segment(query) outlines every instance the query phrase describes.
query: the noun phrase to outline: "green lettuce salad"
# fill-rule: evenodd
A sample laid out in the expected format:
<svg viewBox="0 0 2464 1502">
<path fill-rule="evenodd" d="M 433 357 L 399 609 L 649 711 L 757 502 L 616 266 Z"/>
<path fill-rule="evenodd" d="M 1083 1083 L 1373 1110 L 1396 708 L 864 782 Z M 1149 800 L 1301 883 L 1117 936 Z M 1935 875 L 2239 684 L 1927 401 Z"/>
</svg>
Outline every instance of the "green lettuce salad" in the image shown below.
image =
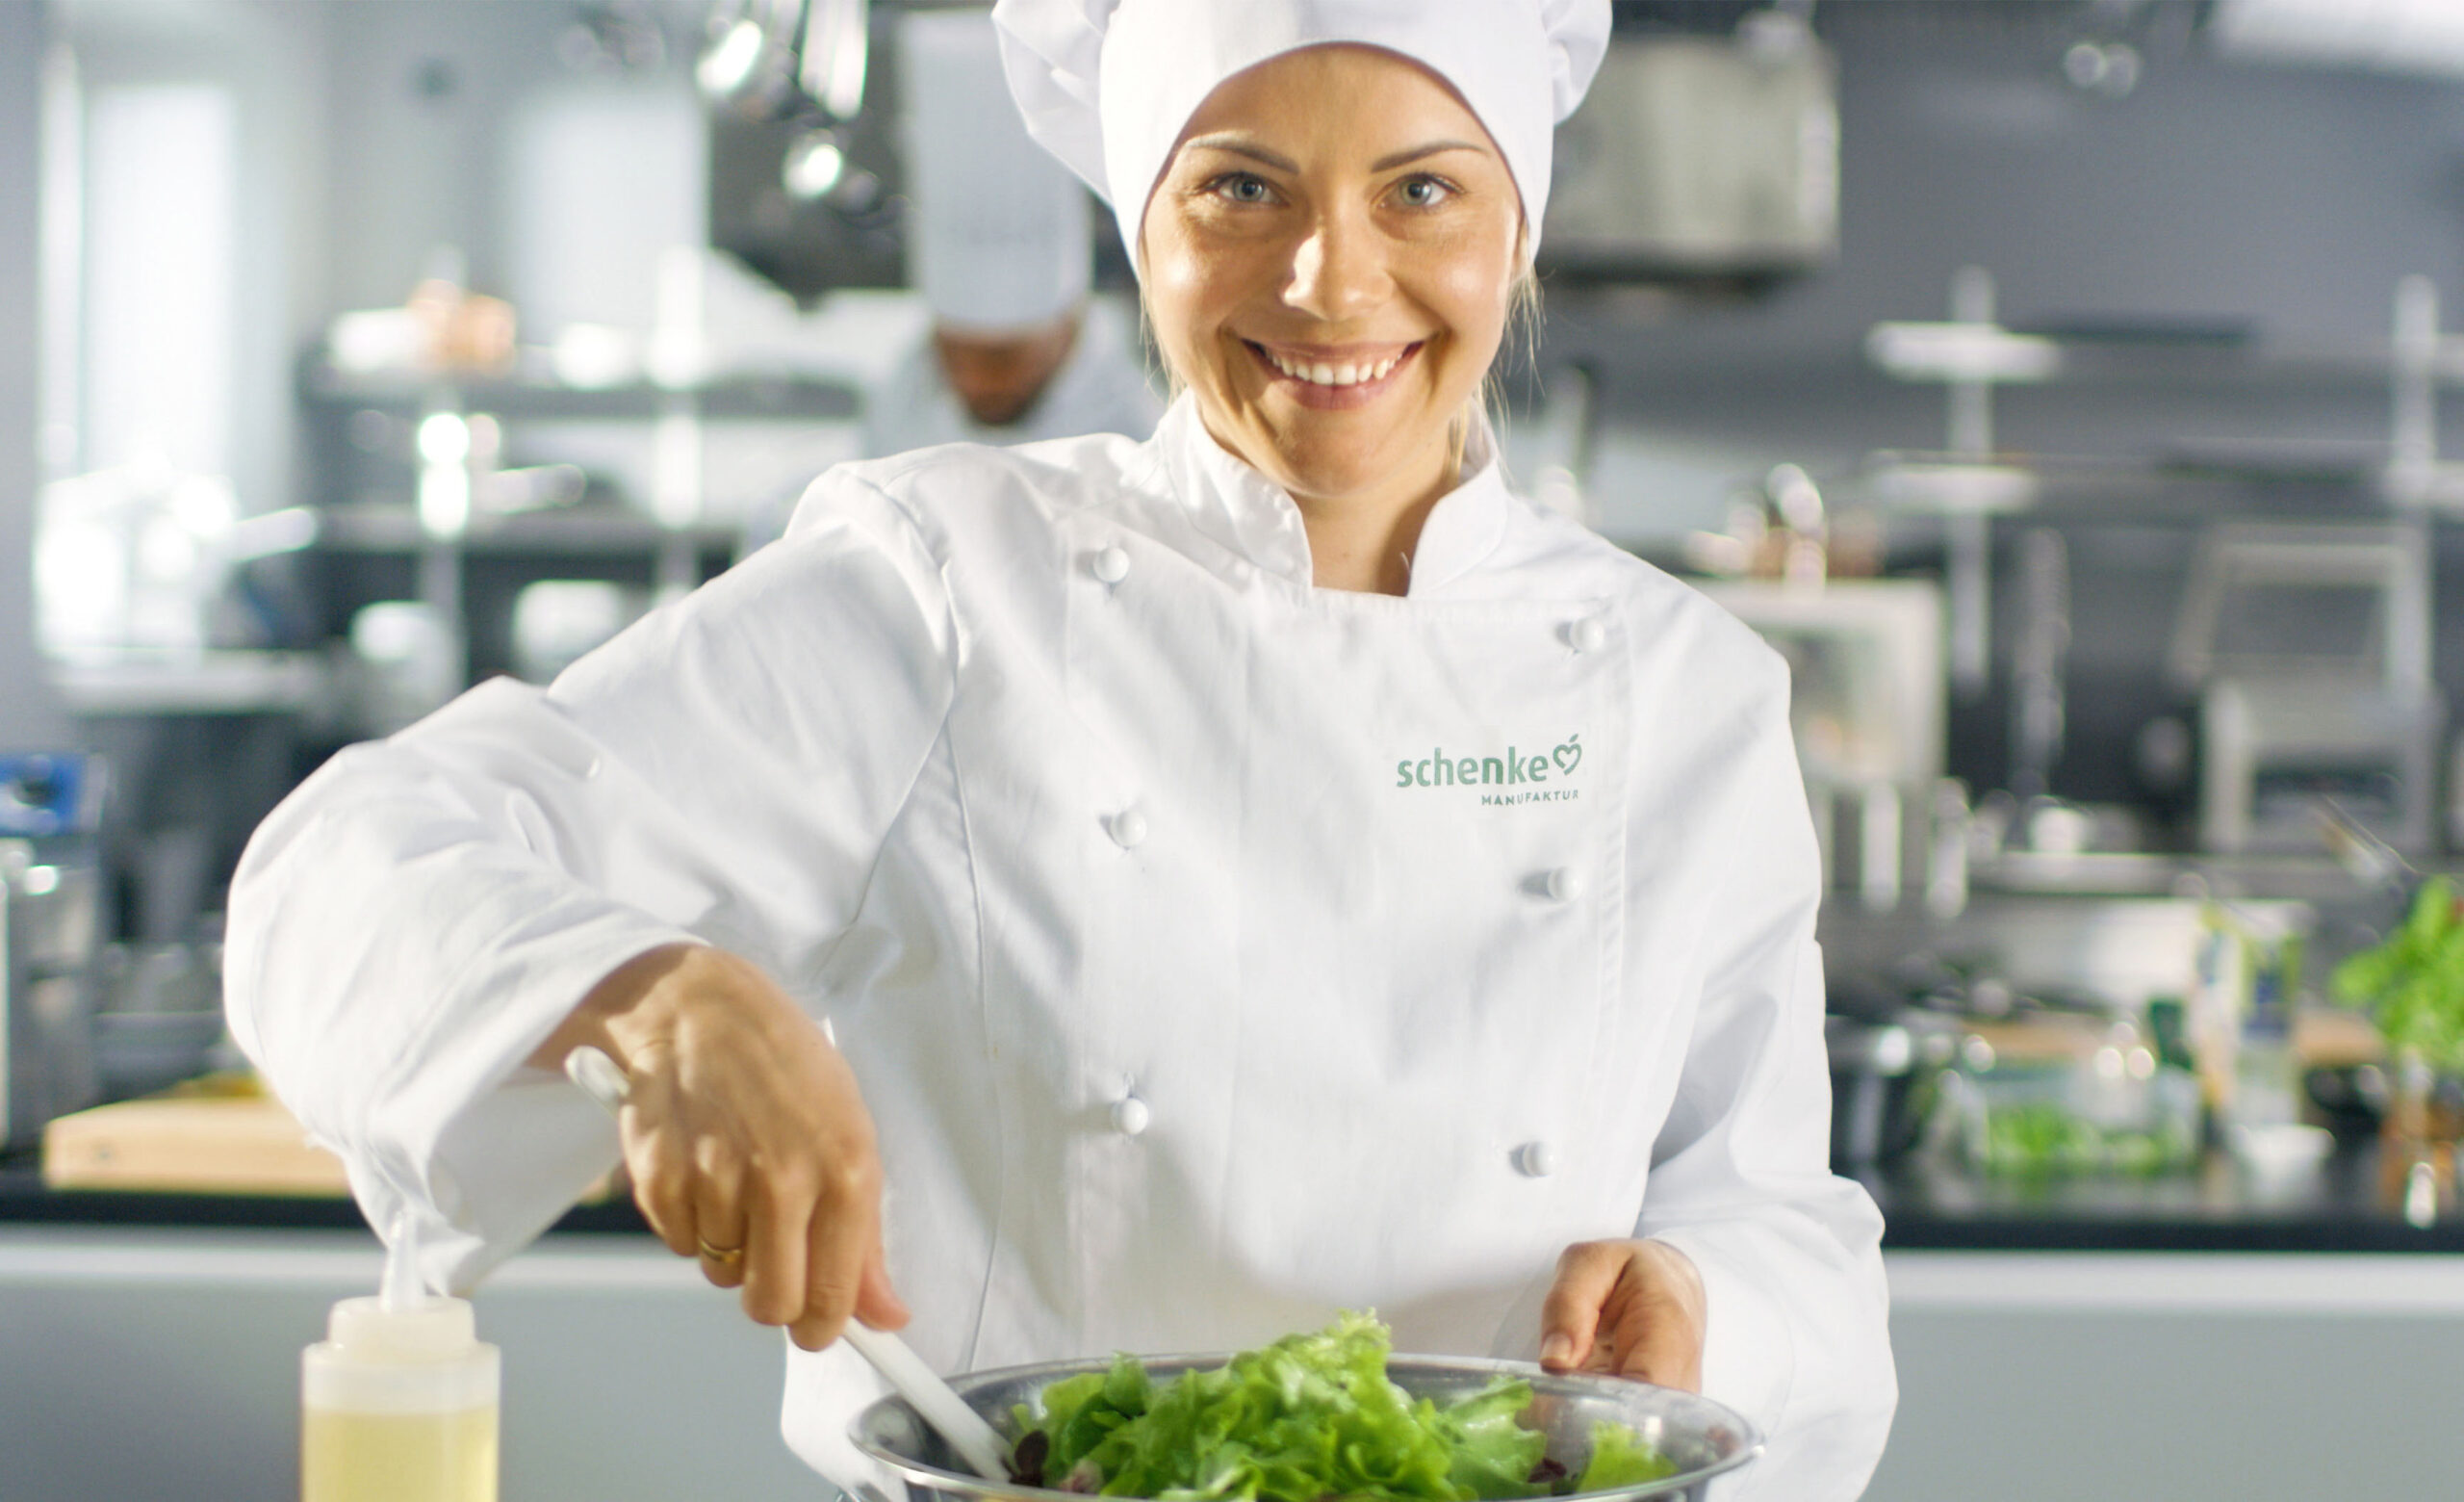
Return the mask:
<svg viewBox="0 0 2464 1502">
<path fill-rule="evenodd" d="M 1410 1396 L 1385 1375 L 1391 1334 L 1373 1315 L 1347 1313 L 1322 1332 L 1295 1334 L 1235 1357 L 1223 1368 L 1188 1372 L 1158 1385 L 1134 1358 L 1119 1356 L 1109 1371 L 1065 1379 L 1043 1389 L 1041 1416 L 1016 1409 L 1015 1480 L 1022 1484 L 1167 1502 L 1318 1502 L 1329 1498 L 1381 1498 L 1403 1502 L 1448 1502 L 1541 1497 L 1629 1487 L 1675 1475 L 1679 1467 L 1627 1426 L 1595 1424 L 1591 1459 L 1578 1478 L 1545 1457 L 1545 1436 L 1517 1422 L 1533 1398 L 1530 1384 L 1506 1377 L 1447 1408 Z"/>
</svg>

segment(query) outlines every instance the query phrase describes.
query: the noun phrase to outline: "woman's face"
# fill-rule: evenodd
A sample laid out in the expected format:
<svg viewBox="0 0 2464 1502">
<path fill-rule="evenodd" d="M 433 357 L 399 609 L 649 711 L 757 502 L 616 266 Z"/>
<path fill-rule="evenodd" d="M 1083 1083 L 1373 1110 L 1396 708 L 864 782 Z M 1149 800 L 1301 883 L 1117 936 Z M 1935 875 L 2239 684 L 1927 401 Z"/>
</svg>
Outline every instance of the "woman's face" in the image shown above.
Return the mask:
<svg viewBox="0 0 2464 1502">
<path fill-rule="evenodd" d="M 1323 45 L 1279 56 L 1224 81 L 1194 115 L 1146 208 L 1142 230 L 1144 298 L 1158 340 L 1217 440 L 1304 501 L 1373 503 L 1393 491 L 1406 503 L 1441 482 L 1450 462 L 1450 425 L 1473 396 L 1501 341 L 1516 276 L 1521 205 L 1509 169 L 1479 121 L 1434 74 L 1393 54 L 1360 45 Z"/>
</svg>

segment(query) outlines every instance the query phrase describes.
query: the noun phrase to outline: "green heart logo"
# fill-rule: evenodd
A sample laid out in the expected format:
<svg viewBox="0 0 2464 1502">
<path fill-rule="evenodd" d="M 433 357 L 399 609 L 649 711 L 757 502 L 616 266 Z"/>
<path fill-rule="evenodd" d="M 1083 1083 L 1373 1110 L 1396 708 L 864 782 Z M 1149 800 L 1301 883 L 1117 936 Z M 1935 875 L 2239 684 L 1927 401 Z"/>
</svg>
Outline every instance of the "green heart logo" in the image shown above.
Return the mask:
<svg viewBox="0 0 2464 1502">
<path fill-rule="evenodd" d="M 1552 752 L 1552 758 L 1561 775 L 1571 775 L 1581 760 L 1582 752 L 1578 733 Z"/>
</svg>

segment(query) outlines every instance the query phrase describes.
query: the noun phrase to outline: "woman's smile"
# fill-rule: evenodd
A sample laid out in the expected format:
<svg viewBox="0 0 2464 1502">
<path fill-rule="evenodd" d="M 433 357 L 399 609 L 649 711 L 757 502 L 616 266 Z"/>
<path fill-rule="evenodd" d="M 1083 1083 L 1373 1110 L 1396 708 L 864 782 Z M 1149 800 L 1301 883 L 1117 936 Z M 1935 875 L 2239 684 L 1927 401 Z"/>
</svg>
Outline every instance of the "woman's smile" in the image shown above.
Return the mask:
<svg viewBox="0 0 2464 1502">
<path fill-rule="evenodd" d="M 1395 387 L 1425 342 L 1320 346 L 1292 345 L 1242 339 L 1273 388 L 1298 404 L 1321 411 L 1348 411 L 1368 407 Z"/>
</svg>

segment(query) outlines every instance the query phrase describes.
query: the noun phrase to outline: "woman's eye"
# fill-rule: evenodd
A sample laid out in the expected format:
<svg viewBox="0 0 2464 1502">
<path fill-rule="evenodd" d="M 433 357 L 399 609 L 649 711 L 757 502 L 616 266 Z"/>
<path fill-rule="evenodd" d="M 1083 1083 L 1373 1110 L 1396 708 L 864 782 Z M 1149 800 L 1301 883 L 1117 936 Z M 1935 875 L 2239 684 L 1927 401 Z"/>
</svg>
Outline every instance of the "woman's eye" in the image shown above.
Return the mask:
<svg viewBox="0 0 2464 1502">
<path fill-rule="evenodd" d="M 1250 204 L 1263 204 L 1271 200 L 1272 191 L 1264 179 L 1248 173 L 1231 173 L 1219 178 L 1213 186 L 1217 194 L 1234 203 Z"/>
<path fill-rule="evenodd" d="M 1406 206 L 1414 208 L 1429 208 L 1440 204 L 1452 194 L 1452 188 L 1442 180 L 1434 177 L 1423 176 L 1408 179 L 1398 185 L 1398 194 Z"/>
</svg>

